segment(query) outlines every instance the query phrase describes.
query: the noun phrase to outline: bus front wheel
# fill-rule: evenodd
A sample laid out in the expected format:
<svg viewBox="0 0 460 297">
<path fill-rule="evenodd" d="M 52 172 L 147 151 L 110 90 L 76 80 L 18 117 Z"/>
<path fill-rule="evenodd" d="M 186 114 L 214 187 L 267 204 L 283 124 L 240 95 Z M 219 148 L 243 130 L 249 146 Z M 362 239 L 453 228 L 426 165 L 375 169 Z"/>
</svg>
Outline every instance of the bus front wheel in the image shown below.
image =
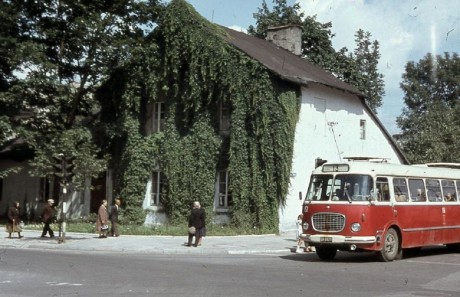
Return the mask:
<svg viewBox="0 0 460 297">
<path fill-rule="evenodd" d="M 333 260 L 336 255 L 337 251 L 337 248 L 333 247 L 324 247 L 326 246 L 318 247 L 320 246 L 316 247 L 316 252 L 318 256 L 321 260 L 328 261 L 329 261 Z"/>
<path fill-rule="evenodd" d="M 384 237 L 382 250 L 379 252 L 379 256 L 382 261 L 387 262 L 392 261 L 396 259 L 400 251 L 399 246 L 399 238 L 398 234 L 396 230 L 392 228 L 388 229 Z"/>
</svg>

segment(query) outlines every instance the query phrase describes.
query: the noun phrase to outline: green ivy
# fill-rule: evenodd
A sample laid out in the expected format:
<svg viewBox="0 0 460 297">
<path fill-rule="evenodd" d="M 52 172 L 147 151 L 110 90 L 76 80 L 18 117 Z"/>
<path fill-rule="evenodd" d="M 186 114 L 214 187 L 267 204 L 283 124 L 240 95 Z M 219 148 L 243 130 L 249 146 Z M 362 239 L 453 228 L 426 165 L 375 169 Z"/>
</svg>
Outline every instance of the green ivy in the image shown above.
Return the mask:
<svg viewBox="0 0 460 297">
<path fill-rule="evenodd" d="M 171 222 L 183 222 L 189 212 L 191 203 L 196 200 L 200 201 L 211 218 L 213 213 L 216 172 L 224 167 L 228 168 L 233 202 L 231 210 L 232 224 L 237 227 L 265 230 L 278 230 L 278 206 L 284 205 L 289 185 L 294 136 L 300 105 L 298 86 L 291 85 L 274 76 L 262 65 L 235 48 L 225 41 L 226 33 L 220 27 L 205 20 L 185 0 L 172 0 L 160 18 L 159 24 L 146 47 L 134 56 L 135 65 L 130 65 L 125 92 L 121 100 L 123 124 L 120 135 L 113 137 L 119 142 L 120 152 L 112 164 L 118 164 L 116 188 L 123 196 L 130 217 L 142 216 L 141 208 L 145 190 L 145 185 L 154 161 L 158 160 L 165 178 L 161 202 Z M 143 135 L 142 122 L 143 105 L 148 102 L 163 101 L 166 106 L 166 126 L 164 131 L 150 136 Z M 231 130 L 228 136 L 219 135 L 219 120 L 218 111 L 221 103 L 231 106 Z"/>
</svg>

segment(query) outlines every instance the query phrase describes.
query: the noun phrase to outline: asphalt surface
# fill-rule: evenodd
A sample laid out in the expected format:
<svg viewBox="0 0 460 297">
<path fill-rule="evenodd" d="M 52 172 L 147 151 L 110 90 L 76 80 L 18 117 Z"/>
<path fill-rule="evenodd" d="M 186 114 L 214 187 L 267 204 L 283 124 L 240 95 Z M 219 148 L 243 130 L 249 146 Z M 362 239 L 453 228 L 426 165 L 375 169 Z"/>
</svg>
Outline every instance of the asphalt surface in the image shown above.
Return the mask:
<svg viewBox="0 0 460 297">
<path fill-rule="evenodd" d="M 90 233 L 66 233 L 64 238 L 57 236 L 59 232 L 55 232 L 55 238 L 40 238 L 41 231 L 23 230 L 22 234 L 23 238 L 19 239 L 16 232 L 10 240 L 6 232 L 0 238 L 0 248 L 34 249 L 49 250 L 76 251 L 88 251 L 134 253 L 169 254 L 271 254 L 295 253 L 296 248 L 296 243 L 295 234 L 238 236 L 207 236 L 203 238 L 202 245 L 197 247 L 190 247 L 186 246 L 187 236 L 146 236 L 122 235 L 118 237 L 98 238 L 98 234 Z"/>
</svg>

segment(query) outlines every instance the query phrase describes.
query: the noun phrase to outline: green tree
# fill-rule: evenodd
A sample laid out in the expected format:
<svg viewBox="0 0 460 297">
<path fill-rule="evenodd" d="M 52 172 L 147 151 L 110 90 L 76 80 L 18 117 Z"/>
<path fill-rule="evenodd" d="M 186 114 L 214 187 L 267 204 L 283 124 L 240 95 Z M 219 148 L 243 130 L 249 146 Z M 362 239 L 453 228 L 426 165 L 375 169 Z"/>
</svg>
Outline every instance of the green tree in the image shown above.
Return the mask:
<svg viewBox="0 0 460 297">
<path fill-rule="evenodd" d="M 251 25 L 248 29 L 248 34 L 264 39 L 266 38 L 268 28 L 273 26 L 292 25 L 299 25 L 302 29 L 302 56 L 313 63 L 331 72 L 336 72 L 337 66 L 334 62 L 336 54 L 331 41 L 334 36 L 330 30 L 332 26 L 331 22 L 323 24 L 317 21 L 315 16 L 309 16 L 305 17 L 303 12 L 300 11 L 300 4 L 296 3 L 292 6 L 287 5 L 287 0 L 273 0 L 274 5 L 271 11 L 265 0 L 262 3 L 262 7 L 257 10 L 259 12 L 252 14 L 256 21 L 256 27 Z"/>
<path fill-rule="evenodd" d="M 2 74 L 2 81 L 15 82 L 0 92 L 0 106 L 17 105 L 26 117 L 22 117 L 19 127 L 13 131 L 14 136 L 23 138 L 27 144 L 33 148 L 36 156 L 32 163 L 34 167 L 33 174 L 43 176 L 52 172 L 52 155 L 58 153 L 76 156 L 78 177 L 94 176 L 105 168 L 105 153 L 97 144 L 97 136 L 93 128 L 97 125 L 101 106 L 95 97 L 95 92 L 114 70 L 131 57 L 132 49 L 141 45 L 147 30 L 152 30 L 158 1 L 152 0 L 147 2 L 130 0 L 102 1 L 85 1 L 49 0 L 45 1 L 3 1 L 2 6 L 15 13 L 0 15 L 8 21 L 0 26 L 2 31 L 10 32 L 8 47 L 1 50 L 9 50 L 14 58 L 0 64 L 10 66 Z"/>
<path fill-rule="evenodd" d="M 380 58 L 379 48 L 379 44 L 377 40 L 371 41 L 371 34 L 359 28 L 355 35 L 355 40 L 357 47 L 354 51 L 354 55 L 351 57 L 355 64 L 349 66 L 355 67 L 356 77 L 344 80 L 357 87 L 362 92 L 367 95 L 366 100 L 367 103 L 372 110 L 376 111 L 376 109 L 382 105 L 382 97 L 384 94 L 384 86 L 383 75 L 378 72 L 378 62 Z"/>
<path fill-rule="evenodd" d="M 8 2 L 2 1 L 0 4 L 0 28 L 0 92 L 3 92 L 9 89 L 14 81 L 13 71 L 17 63 L 14 58 L 15 50 L 19 35 L 19 32 L 16 25 L 17 12 L 14 5 Z M 0 147 L 8 140 L 14 137 L 12 123 L 12 117 L 18 113 L 18 105 L 8 100 L 0 100 Z"/>
<path fill-rule="evenodd" d="M 401 87 L 405 94 L 404 99 L 405 106 L 401 115 L 396 119 L 401 132 L 400 140 L 402 147 L 409 160 L 414 163 L 439 162 L 460 162 L 460 153 L 454 148 L 460 145 L 460 141 L 457 136 L 460 132 L 460 59 L 457 53 L 444 53 L 444 56 L 428 54 L 417 63 L 411 61 L 406 64 Z"/>
<path fill-rule="evenodd" d="M 258 12 L 253 14 L 253 16 L 256 20 L 256 27 L 251 25 L 248 29 L 248 34 L 264 39 L 267 35 L 267 29 L 272 26 L 279 26 L 283 25 L 292 24 L 301 25 L 304 14 L 300 10 L 300 5 L 301 4 L 297 3 L 292 6 L 287 6 L 287 0 L 274 0 L 273 10 L 271 12 L 265 0 L 262 3 L 262 7 L 258 8 Z"/>
<path fill-rule="evenodd" d="M 337 51 L 332 47 L 332 39 L 335 35 L 331 32 L 332 22 L 321 23 L 316 20 L 316 16 L 306 16 L 301 12 L 299 2 L 290 7 L 285 0 L 273 0 L 274 5 L 271 11 L 264 0 L 261 7 L 253 16 L 256 20 L 256 27 L 252 26 L 248 27 L 248 33 L 260 38 L 265 38 L 267 28 L 271 26 L 277 26 L 291 24 L 299 25 L 302 29 L 302 56 L 309 61 L 330 72 L 339 78 L 355 87 L 366 95 L 366 101 L 371 109 L 375 112 L 378 107 L 382 105 L 382 97 L 384 93 L 384 88 L 383 75 L 379 73 L 377 68 L 380 55 L 378 41 L 370 41 L 371 34 L 360 29 L 355 33 L 356 48 L 353 53 L 348 53 L 348 49 L 344 47 Z"/>
<path fill-rule="evenodd" d="M 19 62 L 15 55 L 18 43 L 20 42 L 19 30 L 17 24 L 18 11 L 17 7 L 14 3 L 7 1 L 2 1 L 0 4 L 0 87 L 0 94 L 7 91 L 15 84 L 16 80 L 14 76 L 14 71 Z M 13 142 L 17 134 L 17 120 L 20 114 L 21 104 L 9 98 L 0 95 L 0 150 Z M 18 166 L 4 170 L 0 170 L 0 178 L 4 177 L 13 172 L 18 172 L 21 168 Z"/>
</svg>

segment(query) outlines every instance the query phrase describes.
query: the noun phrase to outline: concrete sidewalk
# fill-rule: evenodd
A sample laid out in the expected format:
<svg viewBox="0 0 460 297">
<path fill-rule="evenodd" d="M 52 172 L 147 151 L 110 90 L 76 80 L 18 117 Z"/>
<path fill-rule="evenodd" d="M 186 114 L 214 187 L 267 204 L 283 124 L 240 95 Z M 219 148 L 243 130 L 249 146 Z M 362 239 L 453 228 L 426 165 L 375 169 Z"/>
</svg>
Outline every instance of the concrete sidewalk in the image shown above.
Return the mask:
<svg viewBox="0 0 460 297">
<path fill-rule="evenodd" d="M 16 235 L 11 239 L 7 238 L 7 233 L 0 238 L 0 248 L 40 249 L 89 252 L 93 251 L 104 252 L 137 253 L 168 254 L 268 254 L 276 253 L 279 254 L 288 254 L 295 251 L 296 243 L 295 234 L 271 235 L 235 236 L 210 236 L 204 237 L 202 246 L 196 247 L 186 247 L 187 236 L 145 236 L 123 235 L 119 237 L 111 237 L 100 239 L 97 234 L 81 233 L 66 233 L 65 242 L 60 242 L 57 231 L 55 233 L 56 237 L 52 238 L 40 238 L 41 231 L 33 231 L 25 230 L 21 233 L 24 237 L 20 239 Z"/>
</svg>

